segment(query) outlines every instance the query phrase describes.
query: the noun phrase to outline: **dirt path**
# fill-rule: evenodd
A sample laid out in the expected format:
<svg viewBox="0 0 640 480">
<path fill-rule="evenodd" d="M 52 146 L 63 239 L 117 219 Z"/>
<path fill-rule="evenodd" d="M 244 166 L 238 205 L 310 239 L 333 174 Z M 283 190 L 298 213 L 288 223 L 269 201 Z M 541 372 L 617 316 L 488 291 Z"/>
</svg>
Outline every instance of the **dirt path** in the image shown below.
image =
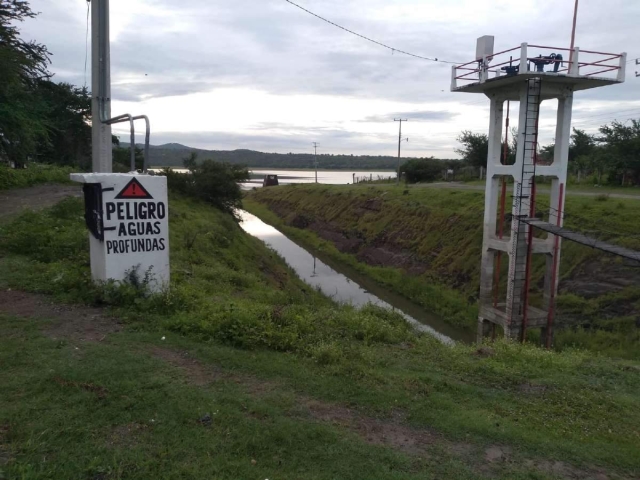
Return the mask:
<svg viewBox="0 0 640 480">
<path fill-rule="evenodd" d="M 46 184 L 25 188 L 0 191 L 0 222 L 13 215 L 17 214 L 26 209 L 37 210 L 51 206 L 70 196 L 77 197 L 82 197 L 82 188 L 78 185 Z"/>
<path fill-rule="evenodd" d="M 25 318 L 37 318 L 52 321 L 44 329 L 44 334 L 53 339 L 66 339 L 81 342 L 95 342 L 104 340 L 108 335 L 121 330 L 121 325 L 113 318 L 106 315 L 102 309 L 83 306 L 55 304 L 47 296 L 12 290 L 0 291 L 0 313 Z"/>
</svg>

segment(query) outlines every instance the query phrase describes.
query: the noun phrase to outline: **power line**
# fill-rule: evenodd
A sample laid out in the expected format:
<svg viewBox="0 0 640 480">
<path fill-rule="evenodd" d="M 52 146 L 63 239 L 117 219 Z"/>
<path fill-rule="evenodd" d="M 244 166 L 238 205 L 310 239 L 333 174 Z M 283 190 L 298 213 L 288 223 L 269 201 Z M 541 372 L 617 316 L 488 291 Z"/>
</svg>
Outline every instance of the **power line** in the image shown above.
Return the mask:
<svg viewBox="0 0 640 480">
<path fill-rule="evenodd" d="M 428 61 L 452 64 L 459 64 L 463 62 L 455 62 L 443 60 L 439 60 L 438 58 L 432 58 L 419 55 L 395 48 L 383 43 L 358 33 L 327 19 L 313 12 L 290 0 L 283 0 L 288 3 L 313 16 L 323 21 L 347 32 L 377 45 L 388 49 L 395 53 L 395 52 Z"/>
<path fill-rule="evenodd" d="M 592 115 L 580 116 L 579 117 L 580 120 L 602 117 L 614 117 L 619 115 L 634 114 L 640 111 L 640 105 L 633 108 L 616 111 L 612 111 L 606 112 L 596 113 Z"/>
</svg>

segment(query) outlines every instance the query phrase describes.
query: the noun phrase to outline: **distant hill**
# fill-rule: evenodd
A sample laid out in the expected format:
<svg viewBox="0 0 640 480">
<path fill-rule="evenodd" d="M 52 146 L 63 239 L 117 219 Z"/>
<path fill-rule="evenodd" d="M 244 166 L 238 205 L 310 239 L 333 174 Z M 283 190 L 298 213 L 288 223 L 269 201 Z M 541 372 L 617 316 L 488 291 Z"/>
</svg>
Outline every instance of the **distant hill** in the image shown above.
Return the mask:
<svg viewBox="0 0 640 480">
<path fill-rule="evenodd" d="M 158 146 L 151 146 L 154 148 L 170 150 L 190 150 L 190 147 L 177 143 L 168 143 Z"/>
<path fill-rule="evenodd" d="M 150 164 L 154 167 L 183 167 L 183 161 L 192 151 L 197 154 L 199 160 L 212 159 L 225 162 L 244 165 L 254 168 L 281 168 L 310 169 L 314 167 L 314 154 L 292 154 L 267 153 L 244 149 L 239 149 L 231 151 L 198 149 L 175 143 L 169 143 L 164 145 L 150 146 Z M 390 156 L 346 155 L 318 154 L 318 168 L 325 169 L 367 170 L 395 170 L 397 166 L 397 157 Z M 129 144 L 122 142 L 121 147 L 128 148 Z M 411 157 L 404 157 L 403 162 L 411 159 Z"/>
</svg>

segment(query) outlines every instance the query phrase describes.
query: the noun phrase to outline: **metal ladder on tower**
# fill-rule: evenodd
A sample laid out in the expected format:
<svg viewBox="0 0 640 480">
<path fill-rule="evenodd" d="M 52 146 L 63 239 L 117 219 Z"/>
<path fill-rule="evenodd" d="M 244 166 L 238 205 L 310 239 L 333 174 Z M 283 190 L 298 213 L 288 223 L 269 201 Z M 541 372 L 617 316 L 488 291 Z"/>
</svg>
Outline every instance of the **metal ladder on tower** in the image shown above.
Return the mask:
<svg viewBox="0 0 640 480">
<path fill-rule="evenodd" d="M 510 322 L 514 321 L 513 317 L 522 315 L 523 320 L 522 324 L 523 334 L 526 327 L 529 281 L 529 274 L 532 238 L 532 228 L 521 220 L 535 216 L 535 181 L 538 135 L 539 112 L 541 91 L 541 80 L 537 78 L 532 78 L 528 80 L 525 123 L 524 127 L 524 138 L 521 180 L 516 186 L 515 211 L 513 232 L 516 236 L 516 241 L 512 243 L 512 260 L 510 298 L 508 298 L 507 312 L 510 313 Z"/>
</svg>

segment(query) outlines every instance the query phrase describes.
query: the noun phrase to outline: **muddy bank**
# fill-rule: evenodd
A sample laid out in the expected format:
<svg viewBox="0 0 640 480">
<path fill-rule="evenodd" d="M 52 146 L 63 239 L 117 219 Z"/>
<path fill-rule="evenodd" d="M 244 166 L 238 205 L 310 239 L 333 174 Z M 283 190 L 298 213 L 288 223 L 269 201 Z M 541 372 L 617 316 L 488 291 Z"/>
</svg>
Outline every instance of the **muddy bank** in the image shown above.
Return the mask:
<svg viewBox="0 0 640 480">
<path fill-rule="evenodd" d="M 361 263 L 374 267 L 390 267 L 403 270 L 409 277 L 435 281 L 461 293 L 470 306 L 476 303 L 479 287 L 479 272 L 482 237 L 483 195 L 474 192 L 436 191 L 424 192 L 420 199 L 377 188 L 304 186 L 273 189 L 251 193 L 251 199 L 260 202 L 291 227 L 312 232 L 334 245 L 339 252 L 352 255 Z M 636 316 L 640 319 L 640 269 L 581 245 L 565 241 L 561 266 L 559 321 L 588 325 L 597 320 L 621 319 L 629 325 L 636 323 Z M 542 285 L 542 257 L 538 266 L 534 265 L 533 285 Z"/>
<path fill-rule="evenodd" d="M 344 223 L 339 217 L 330 222 L 312 214 L 300 212 L 297 206 L 285 201 L 266 201 L 267 206 L 290 226 L 311 231 L 323 239 L 332 242 L 340 252 L 355 255 L 358 260 L 372 266 L 401 268 L 409 274 L 418 276 L 434 270 L 440 278 L 445 279 L 451 286 L 460 288 L 466 286 L 472 280 L 469 275 L 458 273 L 453 275 L 445 269 L 439 269 L 437 263 L 432 260 L 438 259 L 438 247 L 426 256 L 407 247 L 407 241 L 420 235 L 420 233 L 409 227 L 398 230 L 385 229 L 372 236 L 356 226 L 352 228 L 344 228 Z M 362 217 L 372 212 L 381 212 L 382 202 L 377 199 L 365 199 L 353 202 L 350 206 L 349 216 Z"/>
</svg>

